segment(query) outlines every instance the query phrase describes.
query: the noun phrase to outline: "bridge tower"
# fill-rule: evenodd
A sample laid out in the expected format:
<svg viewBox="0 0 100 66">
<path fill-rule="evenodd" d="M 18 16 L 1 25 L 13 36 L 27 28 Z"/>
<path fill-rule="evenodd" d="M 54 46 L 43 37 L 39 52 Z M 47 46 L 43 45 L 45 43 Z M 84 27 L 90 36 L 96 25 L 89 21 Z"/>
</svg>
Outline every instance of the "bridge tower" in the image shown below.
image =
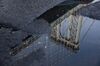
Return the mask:
<svg viewBox="0 0 100 66">
<path fill-rule="evenodd" d="M 79 41 L 80 35 L 82 24 L 82 16 L 78 16 L 70 15 L 68 18 L 68 24 L 67 22 L 68 26 L 67 24 L 68 27 L 66 31 L 67 31 L 67 36 L 66 37 L 62 37 L 60 32 L 61 24 L 59 24 L 54 27 L 53 26 L 52 34 L 53 35 L 50 35 L 58 41 L 64 42 L 65 43 L 70 46 L 74 46 L 72 47 L 77 48 L 79 47 Z"/>
<path fill-rule="evenodd" d="M 81 31 L 82 25 L 83 17 L 78 15 L 72 15 L 71 13 L 75 12 L 78 8 L 78 7 L 82 7 L 79 5 L 79 6 L 75 8 L 70 11 L 65 15 L 64 15 L 54 22 L 58 22 L 57 23 L 52 25 L 52 29 L 53 27 L 51 35 L 53 39 L 54 38 L 56 41 L 60 41 L 63 42 L 67 45 L 74 48 L 78 48 L 79 46 L 80 33 Z M 61 22 L 62 22 L 66 21 L 65 19 L 67 19 L 67 29 L 66 32 L 67 32 L 67 36 L 65 37 L 62 36 L 60 31 L 61 27 Z"/>
</svg>

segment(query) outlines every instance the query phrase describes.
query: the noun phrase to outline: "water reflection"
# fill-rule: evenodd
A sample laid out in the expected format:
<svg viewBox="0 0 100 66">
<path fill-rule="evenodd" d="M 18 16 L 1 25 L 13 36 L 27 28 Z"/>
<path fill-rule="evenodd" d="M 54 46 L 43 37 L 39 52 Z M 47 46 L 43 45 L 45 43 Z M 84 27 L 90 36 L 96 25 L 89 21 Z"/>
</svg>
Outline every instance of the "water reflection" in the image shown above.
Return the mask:
<svg viewBox="0 0 100 66">
<path fill-rule="evenodd" d="M 80 48 L 78 50 L 74 50 L 68 47 L 63 43 L 61 43 L 57 42 L 50 38 L 50 36 L 47 37 L 47 35 L 44 35 L 38 39 L 38 40 L 33 43 L 31 48 L 33 48 L 28 50 L 28 51 L 32 51 L 34 48 L 38 49 L 34 51 L 27 57 L 19 62 L 21 66 L 24 64 L 26 65 L 24 66 L 98 66 L 100 65 L 99 61 L 100 63 L 100 50 L 99 52 L 100 48 L 100 28 L 99 30 L 100 26 L 100 21 L 96 20 L 95 19 L 95 23 L 92 26 L 90 30 L 88 32 L 85 38 L 83 39 L 85 40 L 82 39 L 85 34 L 87 31 L 89 27 L 93 21 L 94 20 L 86 17 L 84 17 L 84 22 L 81 33 L 80 40 Z M 67 31 L 62 31 L 62 32 L 66 32 Z M 64 30 L 63 27 L 61 28 Z M 65 25 L 64 22 L 63 24 Z M 22 61 L 24 60 L 24 62 Z"/>
<path fill-rule="evenodd" d="M 65 48 L 72 53 L 78 53 L 79 51 L 79 47 L 75 48 L 73 46 L 69 46 L 65 43 L 60 41 L 56 41 L 55 39 L 51 38 L 52 42 L 53 42 L 57 45 L 60 45 Z"/>
<path fill-rule="evenodd" d="M 75 50 L 71 51 L 73 50 L 68 48 L 69 47 L 64 46 L 63 47 L 64 43 L 60 43 L 60 44 L 55 42 L 56 45 L 59 46 L 59 47 L 56 53 L 52 51 L 52 57 L 51 61 L 55 63 L 51 63 L 52 66 L 96 66 L 100 65 L 98 64 L 100 61 L 100 50 L 99 52 L 100 48 L 100 28 L 99 30 L 100 26 L 100 22 L 99 20 L 95 20 L 85 17 L 84 16 L 84 21 L 81 33 L 80 40 L 80 46 L 79 50 L 75 53 Z M 63 25 L 62 29 L 61 27 L 63 36 L 66 36 L 66 23 L 61 24 Z M 53 59 L 57 59 L 59 60 L 54 61 Z M 62 58 L 63 59 L 58 59 L 60 58 L 58 57 Z M 85 38 L 84 36 L 85 34 Z M 55 49 L 57 49 L 56 47 Z M 62 52 L 59 52 L 60 51 Z M 60 60 L 62 61 L 59 61 Z"/>
</svg>

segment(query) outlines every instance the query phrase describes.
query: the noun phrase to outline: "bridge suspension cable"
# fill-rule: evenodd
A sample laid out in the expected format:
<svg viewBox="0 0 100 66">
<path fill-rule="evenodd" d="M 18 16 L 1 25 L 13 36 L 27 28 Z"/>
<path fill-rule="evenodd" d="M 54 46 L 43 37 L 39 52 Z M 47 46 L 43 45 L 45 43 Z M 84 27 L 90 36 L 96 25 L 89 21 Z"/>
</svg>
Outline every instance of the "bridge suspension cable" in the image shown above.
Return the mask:
<svg viewBox="0 0 100 66">
<path fill-rule="evenodd" d="M 95 20 L 93 20 L 89 27 L 83 36 L 81 40 L 81 41 L 85 41 L 84 40 L 86 37 L 88 33 L 91 29 L 93 25 L 95 22 Z"/>
</svg>

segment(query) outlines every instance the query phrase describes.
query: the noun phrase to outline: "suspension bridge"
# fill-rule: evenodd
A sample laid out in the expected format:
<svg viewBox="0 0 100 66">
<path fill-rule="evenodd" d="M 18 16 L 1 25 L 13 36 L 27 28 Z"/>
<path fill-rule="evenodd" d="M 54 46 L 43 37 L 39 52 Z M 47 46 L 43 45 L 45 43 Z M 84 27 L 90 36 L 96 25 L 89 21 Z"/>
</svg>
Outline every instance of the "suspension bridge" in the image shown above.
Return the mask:
<svg viewBox="0 0 100 66">
<path fill-rule="evenodd" d="M 79 9 L 84 6 L 86 6 L 86 3 L 85 5 L 81 4 L 77 6 L 62 16 L 53 22 L 53 24 L 51 24 L 52 28 L 52 35 L 51 33 L 52 39 L 53 37 L 56 41 L 60 41 L 63 42 L 69 46 L 73 47 L 74 48 L 78 48 L 79 46 L 79 42 L 80 34 L 82 26 L 83 17 L 75 14 L 75 12 Z M 60 31 L 62 30 L 60 30 L 61 26 L 61 22 L 65 21 L 63 22 L 67 21 L 67 28 L 66 33 L 67 31 L 67 36 L 65 37 L 62 36 Z"/>
<path fill-rule="evenodd" d="M 85 4 L 87 3 L 84 4 L 80 4 L 75 7 L 74 8 L 70 10 L 62 16 L 53 22 L 53 24 L 51 24 L 52 28 L 52 32 L 51 37 L 57 41 L 59 41 L 65 43 L 66 45 L 71 47 L 75 49 L 76 48 L 78 48 L 80 44 L 79 45 L 80 37 L 81 30 L 83 23 L 83 16 L 76 14 L 76 13 L 78 10 L 87 6 L 92 3 Z M 67 25 L 67 26 L 66 33 L 67 31 L 65 38 L 63 35 L 62 37 L 61 30 L 61 26 L 62 22 L 68 22 L 66 23 Z M 92 25 L 94 24 L 94 20 L 88 29 L 88 31 L 85 33 L 87 34 Z M 96 1 L 91 2 L 93 3 Z"/>
</svg>

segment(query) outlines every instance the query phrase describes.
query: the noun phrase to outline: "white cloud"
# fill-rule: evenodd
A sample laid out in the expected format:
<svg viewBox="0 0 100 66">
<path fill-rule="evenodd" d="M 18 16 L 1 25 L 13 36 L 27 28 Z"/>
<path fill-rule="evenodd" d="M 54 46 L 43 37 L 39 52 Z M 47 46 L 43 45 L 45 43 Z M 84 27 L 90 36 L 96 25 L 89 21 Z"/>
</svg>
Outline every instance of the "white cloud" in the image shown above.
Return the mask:
<svg viewBox="0 0 100 66">
<path fill-rule="evenodd" d="M 95 0 L 91 3 L 94 3 L 100 1 L 100 0 Z"/>
</svg>

